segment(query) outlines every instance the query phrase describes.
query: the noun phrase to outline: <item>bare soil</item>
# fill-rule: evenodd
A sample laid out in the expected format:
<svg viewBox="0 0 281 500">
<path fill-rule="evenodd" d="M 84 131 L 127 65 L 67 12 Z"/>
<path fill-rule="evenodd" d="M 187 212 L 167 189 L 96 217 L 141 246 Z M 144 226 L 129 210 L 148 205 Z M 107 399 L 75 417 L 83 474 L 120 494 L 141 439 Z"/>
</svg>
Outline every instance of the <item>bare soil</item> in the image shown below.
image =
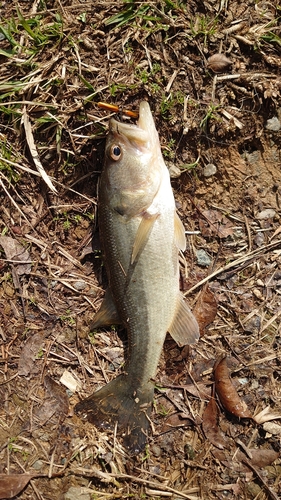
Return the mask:
<svg viewBox="0 0 281 500">
<path fill-rule="evenodd" d="M 281 347 L 280 324 L 281 245 L 280 206 L 281 157 L 280 57 L 281 53 L 280 6 L 276 2 L 252 1 L 244 2 L 159 0 L 154 2 L 58 0 L 9 2 L 0 2 L 0 194 L 1 200 L 0 379 L 0 498 L 41 499 L 108 499 L 276 499 L 281 497 Z M 136 111 L 142 98 L 149 101 L 159 133 L 164 157 L 170 170 L 179 213 L 187 231 L 188 249 L 181 257 L 181 286 L 201 325 L 202 336 L 197 346 L 179 348 L 168 335 L 158 370 L 151 433 L 146 450 L 137 457 L 130 456 L 114 432 L 102 432 L 74 415 L 74 405 L 122 371 L 124 333 L 112 328 L 91 332 L 89 325 L 102 300 L 106 282 L 98 236 L 97 201 L 98 180 L 102 166 L 107 123 L 112 113 L 97 106 L 99 101 L 117 105 L 124 120 L 122 109 Z M 218 380 L 214 390 L 214 366 L 226 356 L 228 371 L 224 368 L 222 394 Z"/>
</svg>

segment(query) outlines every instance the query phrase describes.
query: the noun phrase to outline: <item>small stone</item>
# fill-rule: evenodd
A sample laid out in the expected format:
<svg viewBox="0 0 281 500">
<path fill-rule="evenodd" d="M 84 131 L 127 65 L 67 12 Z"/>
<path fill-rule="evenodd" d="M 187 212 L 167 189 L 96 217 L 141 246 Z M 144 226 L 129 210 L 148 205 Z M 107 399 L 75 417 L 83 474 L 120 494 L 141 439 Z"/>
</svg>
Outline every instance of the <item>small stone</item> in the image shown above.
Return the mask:
<svg viewBox="0 0 281 500">
<path fill-rule="evenodd" d="M 274 132 L 278 132 L 281 128 L 281 124 L 278 118 L 276 116 L 272 118 L 267 120 L 265 127 L 266 129 Z"/>
<path fill-rule="evenodd" d="M 82 281 L 76 281 L 73 286 L 76 290 L 80 291 L 85 289 L 87 285 L 85 281 L 81 280 Z"/>
<path fill-rule="evenodd" d="M 64 500 L 78 500 L 76 499 L 83 500 L 91 500 L 91 496 L 90 493 L 87 493 L 83 492 L 84 488 L 82 487 L 75 487 L 73 486 L 69 488 L 69 490 L 65 493 L 64 498 Z"/>
<path fill-rule="evenodd" d="M 263 295 L 259 289 L 255 288 L 254 290 L 253 288 L 253 294 L 257 299 L 262 300 L 263 300 Z"/>
<path fill-rule="evenodd" d="M 198 265 L 203 267 L 207 267 L 211 264 L 212 260 L 210 256 L 202 249 L 200 249 L 196 251 L 196 254 Z"/>
<path fill-rule="evenodd" d="M 203 175 L 206 177 L 210 177 L 216 174 L 217 170 L 217 168 L 214 164 L 210 163 L 206 165 L 203 170 Z"/>
<path fill-rule="evenodd" d="M 259 220 L 269 219 L 274 217 L 276 214 L 275 210 L 270 208 L 268 209 L 263 210 L 256 215 L 256 218 Z"/>
<path fill-rule="evenodd" d="M 279 424 L 272 422 L 265 422 L 263 425 L 263 429 L 268 433 L 272 434 L 273 435 L 281 435 L 281 427 Z"/>
<path fill-rule="evenodd" d="M 248 385 L 249 379 L 244 377 L 242 378 L 238 378 L 238 380 L 241 385 L 246 385 L 247 383 Z"/>
<path fill-rule="evenodd" d="M 161 448 L 158 446 L 154 444 L 154 445 L 151 446 L 151 451 L 156 457 L 160 457 L 161 455 Z"/>
<path fill-rule="evenodd" d="M 264 241 L 265 237 L 263 232 L 258 232 L 254 238 L 254 243 L 259 247 L 263 245 L 264 243 Z"/>
<path fill-rule="evenodd" d="M 43 466 L 43 462 L 40 460 L 36 460 L 32 466 L 35 470 L 41 470 Z"/>
<path fill-rule="evenodd" d="M 249 164 L 255 164 L 259 162 L 261 158 L 260 152 L 256 150 L 256 151 L 251 152 L 253 153 L 246 152 L 241 156 L 244 157 Z"/>
<path fill-rule="evenodd" d="M 244 331 L 247 332 L 257 335 L 259 333 L 261 325 L 261 320 L 259 316 L 254 316 L 248 320 L 247 323 L 244 324 Z"/>
<path fill-rule="evenodd" d="M 169 166 L 168 164 L 169 173 L 171 178 L 176 178 L 180 177 L 180 176 L 182 172 L 176 165 L 172 164 L 170 164 Z"/>
</svg>

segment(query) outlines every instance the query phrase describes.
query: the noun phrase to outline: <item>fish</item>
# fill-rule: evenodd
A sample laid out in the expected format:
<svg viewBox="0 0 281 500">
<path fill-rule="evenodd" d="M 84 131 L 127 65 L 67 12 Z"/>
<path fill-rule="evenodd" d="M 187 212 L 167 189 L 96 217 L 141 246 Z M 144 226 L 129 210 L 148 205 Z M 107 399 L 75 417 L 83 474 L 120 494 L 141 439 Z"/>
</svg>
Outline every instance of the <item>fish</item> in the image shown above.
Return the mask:
<svg viewBox="0 0 281 500">
<path fill-rule="evenodd" d="M 186 247 L 186 239 L 184 227 L 177 213 L 168 169 L 162 155 L 159 138 L 148 101 L 141 101 L 139 108 L 139 116 L 137 124 L 121 122 L 111 117 L 105 148 L 105 160 L 100 179 L 99 202 L 99 231 L 109 285 L 100 309 L 94 318 L 92 328 L 120 323 L 126 329 L 128 338 L 124 371 L 110 382 L 76 405 L 75 413 L 102 429 L 114 429 L 116 425 L 124 445 L 133 453 L 139 453 L 145 446 L 149 433 L 157 368 L 167 331 L 180 346 L 196 343 L 199 338 L 199 327 L 179 288 L 179 250 L 184 251 Z"/>
</svg>

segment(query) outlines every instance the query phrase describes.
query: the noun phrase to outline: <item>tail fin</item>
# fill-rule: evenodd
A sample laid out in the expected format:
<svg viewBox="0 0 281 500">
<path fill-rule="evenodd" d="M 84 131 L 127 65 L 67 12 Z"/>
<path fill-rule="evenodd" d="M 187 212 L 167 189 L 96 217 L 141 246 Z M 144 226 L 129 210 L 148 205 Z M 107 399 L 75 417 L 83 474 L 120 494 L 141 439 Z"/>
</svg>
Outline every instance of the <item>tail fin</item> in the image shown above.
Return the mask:
<svg viewBox="0 0 281 500">
<path fill-rule="evenodd" d="M 102 429 L 113 429 L 117 422 L 117 432 L 121 434 L 125 445 L 131 452 L 136 453 L 140 452 L 144 447 L 147 439 L 147 435 L 149 427 L 149 416 L 151 412 L 154 390 L 152 382 L 144 388 L 135 390 L 129 383 L 125 374 L 122 374 L 86 399 L 77 404 L 74 411 L 82 418 L 87 420 Z"/>
</svg>

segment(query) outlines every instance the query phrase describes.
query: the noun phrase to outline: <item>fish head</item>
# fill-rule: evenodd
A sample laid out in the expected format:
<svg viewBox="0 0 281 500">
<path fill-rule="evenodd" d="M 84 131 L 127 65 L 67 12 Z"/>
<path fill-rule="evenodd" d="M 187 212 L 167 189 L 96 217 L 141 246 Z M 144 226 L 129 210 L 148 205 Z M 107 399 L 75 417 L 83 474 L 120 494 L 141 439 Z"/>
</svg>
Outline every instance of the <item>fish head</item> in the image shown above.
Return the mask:
<svg viewBox="0 0 281 500">
<path fill-rule="evenodd" d="M 152 203 L 159 189 L 163 173 L 163 168 L 167 170 L 161 152 L 158 134 L 156 130 L 153 117 L 148 103 L 144 101 L 140 104 L 138 125 L 119 122 L 111 118 L 109 125 L 109 131 L 106 142 L 105 159 L 101 182 L 101 196 L 108 205 L 122 216 L 129 218 L 142 214 Z"/>
</svg>

